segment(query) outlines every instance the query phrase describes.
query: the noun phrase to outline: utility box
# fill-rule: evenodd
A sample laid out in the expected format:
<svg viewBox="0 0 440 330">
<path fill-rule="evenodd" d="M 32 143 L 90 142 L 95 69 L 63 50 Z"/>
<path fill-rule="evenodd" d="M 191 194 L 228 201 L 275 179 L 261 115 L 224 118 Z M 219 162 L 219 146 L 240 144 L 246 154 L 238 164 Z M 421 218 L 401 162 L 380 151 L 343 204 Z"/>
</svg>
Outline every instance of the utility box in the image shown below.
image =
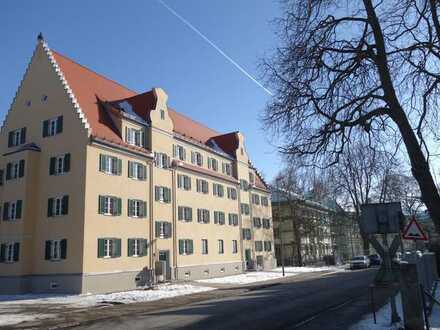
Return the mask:
<svg viewBox="0 0 440 330">
<path fill-rule="evenodd" d="M 400 202 L 393 202 L 391 203 L 379 203 L 365 204 L 361 205 L 360 230 L 362 234 L 386 234 L 399 233 L 403 227 L 403 216 Z"/>
</svg>

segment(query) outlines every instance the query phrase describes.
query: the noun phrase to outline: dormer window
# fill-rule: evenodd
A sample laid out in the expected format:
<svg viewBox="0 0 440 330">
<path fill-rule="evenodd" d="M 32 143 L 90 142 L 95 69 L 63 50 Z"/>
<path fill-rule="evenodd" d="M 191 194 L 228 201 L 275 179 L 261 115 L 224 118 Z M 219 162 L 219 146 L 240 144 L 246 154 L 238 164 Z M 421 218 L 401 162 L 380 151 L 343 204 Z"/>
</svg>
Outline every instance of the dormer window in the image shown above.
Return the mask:
<svg viewBox="0 0 440 330">
<path fill-rule="evenodd" d="M 214 170 L 214 171 L 218 171 L 218 161 L 217 159 L 208 157 L 208 168 Z"/>
<path fill-rule="evenodd" d="M 203 166 L 203 155 L 202 157 L 201 153 L 192 151 L 191 154 L 191 163 L 199 166 Z"/>
<path fill-rule="evenodd" d="M 176 158 L 182 161 L 185 161 L 186 159 L 186 153 L 185 148 L 179 145 L 173 145 L 173 158 Z"/>
<path fill-rule="evenodd" d="M 160 114 L 161 120 L 165 120 L 165 111 L 164 110 L 160 110 Z"/>
<path fill-rule="evenodd" d="M 254 178 L 254 174 L 251 172 L 249 172 L 249 180 L 250 184 L 254 184 L 255 182 Z"/>
<path fill-rule="evenodd" d="M 144 134 L 142 130 L 140 129 L 131 128 L 127 128 L 126 131 L 126 141 L 128 144 L 140 147 L 143 147 L 144 143 Z"/>
<path fill-rule="evenodd" d="M 223 163 L 222 166 L 222 170 L 223 174 L 229 175 L 229 177 L 232 173 L 232 167 L 230 163 Z"/>
</svg>

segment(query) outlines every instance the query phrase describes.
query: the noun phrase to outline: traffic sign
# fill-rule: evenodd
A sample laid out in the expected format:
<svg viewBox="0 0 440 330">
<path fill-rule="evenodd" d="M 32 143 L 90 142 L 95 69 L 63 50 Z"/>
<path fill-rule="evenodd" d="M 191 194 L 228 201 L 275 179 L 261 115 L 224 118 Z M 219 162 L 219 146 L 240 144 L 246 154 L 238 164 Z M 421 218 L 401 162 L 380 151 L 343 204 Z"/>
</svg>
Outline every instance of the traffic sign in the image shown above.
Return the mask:
<svg viewBox="0 0 440 330">
<path fill-rule="evenodd" d="M 403 232 L 403 239 L 412 240 L 420 240 L 427 241 L 428 239 L 426 235 L 417 221 L 416 220 L 414 215 L 413 217 L 409 223 L 406 227 Z"/>
</svg>

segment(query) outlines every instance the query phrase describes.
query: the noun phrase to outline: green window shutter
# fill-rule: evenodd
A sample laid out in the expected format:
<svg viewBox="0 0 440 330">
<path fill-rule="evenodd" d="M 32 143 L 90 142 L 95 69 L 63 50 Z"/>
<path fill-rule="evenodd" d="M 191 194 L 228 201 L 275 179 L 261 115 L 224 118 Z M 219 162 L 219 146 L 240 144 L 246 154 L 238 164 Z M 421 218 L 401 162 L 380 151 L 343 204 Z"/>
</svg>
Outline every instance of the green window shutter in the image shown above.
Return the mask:
<svg viewBox="0 0 440 330">
<path fill-rule="evenodd" d="M 168 203 L 171 201 L 171 192 L 169 188 L 164 188 L 164 194 L 165 202 Z"/>
<path fill-rule="evenodd" d="M 48 120 L 44 120 L 43 122 L 43 126 L 42 133 L 43 138 L 48 136 L 48 132 L 49 122 Z"/>
<path fill-rule="evenodd" d="M 106 167 L 107 162 L 106 161 L 106 156 L 102 154 L 100 154 L 99 165 L 99 171 L 105 172 L 107 170 Z"/>
<path fill-rule="evenodd" d="M 144 200 L 141 204 L 141 216 L 143 217 L 147 217 L 147 202 L 145 201 Z"/>
<path fill-rule="evenodd" d="M 113 257 L 120 257 L 121 255 L 121 239 L 114 239 L 114 252 Z"/>
<path fill-rule="evenodd" d="M 21 243 L 16 242 L 15 244 L 14 242 L 13 255 L 13 261 L 15 262 L 19 261 L 20 244 Z"/>
<path fill-rule="evenodd" d="M 148 255 L 148 240 L 146 239 L 142 239 L 142 255 L 144 256 Z"/>
<path fill-rule="evenodd" d="M 63 215 L 67 215 L 68 213 L 69 196 L 68 195 L 64 195 L 66 196 L 63 196 L 62 201 L 62 208 L 61 212 Z"/>
<path fill-rule="evenodd" d="M 134 163 L 130 161 L 128 161 L 128 176 L 129 178 L 133 178 L 133 171 Z"/>
<path fill-rule="evenodd" d="M 188 250 L 189 254 L 193 254 L 193 240 L 188 240 Z"/>
<path fill-rule="evenodd" d="M 160 188 L 159 186 L 155 186 L 155 201 L 159 201 L 160 197 Z"/>
<path fill-rule="evenodd" d="M 118 166 L 117 167 L 117 175 L 121 175 L 122 173 L 122 161 L 123 160 L 119 159 L 117 161 Z"/>
<path fill-rule="evenodd" d="M 20 138 L 20 144 L 24 144 L 26 141 L 26 127 L 24 127 L 21 129 Z"/>
<path fill-rule="evenodd" d="M 98 199 L 98 212 L 99 214 L 103 214 L 104 213 L 105 203 L 105 197 L 100 195 Z"/>
<path fill-rule="evenodd" d="M 105 241 L 104 239 L 98 239 L 98 258 L 102 258 L 104 257 L 104 253 Z"/>
<path fill-rule="evenodd" d="M 9 131 L 8 138 L 8 147 L 12 147 L 13 145 L 13 133 L 14 133 L 12 130 L 10 133 Z"/>
<path fill-rule="evenodd" d="M 9 203 L 7 202 L 4 203 L 3 212 L 3 220 L 9 220 Z"/>
<path fill-rule="evenodd" d="M 70 153 L 68 153 L 64 155 L 64 172 L 69 172 L 70 170 L 70 159 L 71 157 Z"/>
<path fill-rule="evenodd" d="M 133 200 L 129 199 L 128 198 L 127 205 L 127 213 L 129 217 L 133 216 Z"/>
<path fill-rule="evenodd" d="M 50 260 L 51 246 L 52 242 L 50 240 L 46 240 L 45 243 L 45 260 Z"/>
<path fill-rule="evenodd" d="M 4 170 L 0 170 L 0 185 L 1 187 L 4 183 Z"/>
<path fill-rule="evenodd" d="M 184 207 L 180 206 L 178 208 L 178 220 L 183 220 L 184 216 L 183 215 L 184 211 L 183 213 L 183 208 Z"/>
<path fill-rule="evenodd" d="M 56 157 L 52 157 L 50 158 L 49 171 L 49 175 L 54 175 L 55 173 Z"/>
<path fill-rule="evenodd" d="M 6 180 L 10 180 L 11 178 L 12 165 L 11 163 L 7 163 L 6 170 Z"/>
<path fill-rule="evenodd" d="M 16 219 L 21 219 L 22 213 L 22 200 L 17 200 L 16 205 Z"/>
<path fill-rule="evenodd" d="M 54 200 L 53 198 L 49 198 L 48 200 L 47 215 L 48 217 L 52 217 L 53 215 L 53 206 Z"/>
<path fill-rule="evenodd" d="M 20 160 L 19 163 L 19 177 L 23 177 L 24 176 L 25 164 L 25 160 Z"/>
<path fill-rule="evenodd" d="M 155 223 L 155 237 L 159 237 L 160 235 L 160 225 L 161 223 L 157 221 Z"/>
<path fill-rule="evenodd" d="M 165 237 L 167 238 L 171 237 L 172 233 L 171 223 L 167 222 L 166 221 L 164 228 L 165 233 Z"/>
<path fill-rule="evenodd" d="M 61 133 L 63 130 L 63 116 L 59 116 L 57 119 L 57 134 Z"/>
<path fill-rule="evenodd" d="M 184 240 L 179 240 L 179 254 L 182 255 L 184 254 Z"/>
<path fill-rule="evenodd" d="M 146 180 L 147 176 L 147 170 L 146 166 L 143 165 L 139 168 L 141 169 L 140 173 L 141 171 L 141 175 L 140 179 L 142 180 Z"/>
<path fill-rule="evenodd" d="M 1 244 L 0 247 L 0 262 L 5 262 L 6 256 L 6 244 Z"/>
<path fill-rule="evenodd" d="M 188 219 L 186 220 L 191 221 L 192 221 L 192 208 L 189 208 L 188 211 L 189 211 L 188 214 Z"/>
<path fill-rule="evenodd" d="M 111 173 L 115 175 L 118 175 L 119 171 L 118 164 L 118 159 L 115 157 L 110 157 L 111 159 L 112 167 L 111 165 L 112 169 Z"/>
<path fill-rule="evenodd" d="M 114 214 L 118 216 L 121 215 L 122 209 L 122 199 L 120 198 L 115 198 L 116 210 L 116 214 Z"/>
<path fill-rule="evenodd" d="M 61 259 L 66 259 L 67 253 L 67 241 L 66 239 L 62 239 L 60 242 L 61 255 Z"/>
<path fill-rule="evenodd" d="M 134 254 L 134 239 L 129 239 L 127 240 L 128 246 L 128 256 L 133 256 Z"/>
</svg>

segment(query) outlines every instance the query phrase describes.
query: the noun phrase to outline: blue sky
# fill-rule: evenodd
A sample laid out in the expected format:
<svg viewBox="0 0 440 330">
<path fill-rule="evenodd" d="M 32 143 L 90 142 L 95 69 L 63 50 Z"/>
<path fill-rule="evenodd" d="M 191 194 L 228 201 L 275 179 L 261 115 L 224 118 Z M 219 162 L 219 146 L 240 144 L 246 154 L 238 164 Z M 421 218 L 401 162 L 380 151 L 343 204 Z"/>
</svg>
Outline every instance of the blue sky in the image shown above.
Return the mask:
<svg viewBox="0 0 440 330">
<path fill-rule="evenodd" d="M 2 33 L 2 60 L 0 66 L 0 118 L 5 117 L 34 48 L 38 32 L 42 31 L 50 47 L 86 66 L 138 92 L 149 90 L 153 87 L 163 87 L 169 96 L 169 104 L 177 110 L 221 132 L 240 130 L 245 134 L 247 148 L 256 167 L 270 180 L 280 167 L 280 160 L 259 122 L 259 117 L 269 99 L 269 95 L 215 51 L 212 47 L 169 12 L 157 0 L 139 1 L 40 1 L 6 0 L 1 3 L 0 26 Z M 258 70 L 259 60 L 277 45 L 271 21 L 280 14 L 278 1 L 232 0 L 165 0 L 167 4 L 198 28 L 211 40 L 255 77 L 261 76 Z"/>
</svg>

